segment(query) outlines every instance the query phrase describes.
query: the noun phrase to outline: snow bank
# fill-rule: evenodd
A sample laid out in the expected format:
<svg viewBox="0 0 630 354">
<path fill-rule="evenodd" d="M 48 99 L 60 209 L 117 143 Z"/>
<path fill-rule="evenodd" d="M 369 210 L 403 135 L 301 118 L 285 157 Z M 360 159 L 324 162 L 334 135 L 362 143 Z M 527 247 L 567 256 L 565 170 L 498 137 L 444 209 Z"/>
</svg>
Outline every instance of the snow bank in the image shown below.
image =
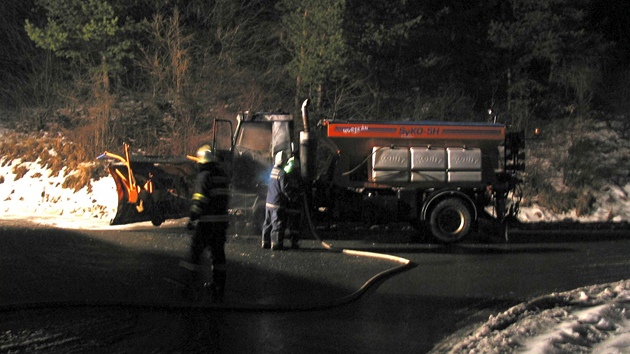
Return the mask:
<svg viewBox="0 0 630 354">
<path fill-rule="evenodd" d="M 117 197 L 115 184 L 112 178 L 103 178 L 91 181 L 90 185 L 76 191 L 63 188 L 65 169 L 55 175 L 51 175 L 50 171 L 43 169 L 39 161 L 33 162 L 23 162 L 16 160 L 4 164 L 4 160 L 0 160 L 0 174 L 4 180 L 0 185 L 0 212 L 4 219 L 27 219 L 31 221 L 53 225 L 64 225 L 79 228 L 107 226 L 115 214 L 117 205 Z M 15 172 L 18 168 L 28 170 L 24 175 L 18 178 Z"/>
<path fill-rule="evenodd" d="M 585 287 L 566 292 L 550 294 L 515 306 L 500 314 L 491 317 L 484 323 L 471 331 L 451 337 L 436 346 L 431 353 L 508 353 L 512 352 L 527 353 L 630 353 L 630 281 L 621 281 L 616 283 Z"/>
</svg>

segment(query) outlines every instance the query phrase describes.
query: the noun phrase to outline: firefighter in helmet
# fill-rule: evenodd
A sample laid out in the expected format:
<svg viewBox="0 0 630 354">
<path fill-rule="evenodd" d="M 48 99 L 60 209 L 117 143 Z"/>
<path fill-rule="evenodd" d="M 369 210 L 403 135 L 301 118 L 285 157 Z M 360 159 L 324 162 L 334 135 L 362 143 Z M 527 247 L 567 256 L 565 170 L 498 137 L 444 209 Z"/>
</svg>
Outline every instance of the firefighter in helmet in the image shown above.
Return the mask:
<svg viewBox="0 0 630 354">
<path fill-rule="evenodd" d="M 225 171 L 221 168 L 219 159 L 209 145 L 205 145 L 197 150 L 197 161 L 199 165 L 199 172 L 195 181 L 188 225 L 190 229 L 195 228 L 190 249 L 190 261 L 193 274 L 193 289 L 200 290 L 199 287 L 208 292 L 213 302 L 220 302 L 223 298 L 226 280 L 226 260 L 225 249 L 226 233 L 229 221 L 227 212 L 229 199 L 229 179 Z M 211 282 L 205 284 L 200 266 L 203 253 L 206 248 L 210 250 L 212 269 L 212 277 Z"/>
<path fill-rule="evenodd" d="M 274 160 L 274 166 L 271 171 L 268 186 L 268 191 L 266 201 L 266 206 L 265 219 L 262 231 L 262 248 L 270 248 L 273 250 L 282 250 L 288 215 L 287 210 L 290 202 L 294 197 L 287 174 L 283 168 L 288 158 L 286 151 L 280 151 L 276 153 Z"/>
</svg>

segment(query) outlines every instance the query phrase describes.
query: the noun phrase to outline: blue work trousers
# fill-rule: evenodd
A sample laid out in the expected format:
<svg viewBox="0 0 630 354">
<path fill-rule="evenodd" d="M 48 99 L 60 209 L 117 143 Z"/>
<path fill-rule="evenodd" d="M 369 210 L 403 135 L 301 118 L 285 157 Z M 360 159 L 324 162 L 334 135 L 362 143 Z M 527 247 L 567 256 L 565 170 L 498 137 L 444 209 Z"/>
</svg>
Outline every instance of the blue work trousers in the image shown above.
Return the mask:
<svg viewBox="0 0 630 354">
<path fill-rule="evenodd" d="M 267 207 L 266 210 L 265 220 L 262 231 L 262 239 L 263 243 L 282 244 L 284 240 L 285 230 L 286 230 L 287 216 L 286 210 L 283 208 L 279 208 Z"/>
</svg>

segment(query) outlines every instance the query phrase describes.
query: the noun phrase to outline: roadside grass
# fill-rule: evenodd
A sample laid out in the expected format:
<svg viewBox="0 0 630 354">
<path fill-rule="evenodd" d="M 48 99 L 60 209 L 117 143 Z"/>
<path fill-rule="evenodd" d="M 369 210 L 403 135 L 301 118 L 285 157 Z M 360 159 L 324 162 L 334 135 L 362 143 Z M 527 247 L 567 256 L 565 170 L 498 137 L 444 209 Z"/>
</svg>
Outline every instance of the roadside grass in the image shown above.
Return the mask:
<svg viewBox="0 0 630 354">
<path fill-rule="evenodd" d="M 598 196 L 605 195 L 600 192 L 612 185 L 623 187 L 630 182 L 630 130 L 628 124 L 619 120 L 598 118 L 577 120 L 566 119 L 554 121 L 544 125 L 542 136 L 528 139 L 526 146 L 526 169 L 523 175 L 523 206 L 530 206 L 534 203 L 557 214 L 572 212 L 578 217 L 590 215 L 595 211 Z"/>
<path fill-rule="evenodd" d="M 106 176 L 105 167 L 93 157 L 87 157 L 86 149 L 69 141 L 62 136 L 45 133 L 32 134 L 16 132 L 6 132 L 0 144 L 0 166 L 13 165 L 12 171 L 15 175 L 14 180 L 22 179 L 29 171 L 26 162 L 38 162 L 41 167 L 50 171 L 49 177 L 61 174 L 65 177 L 62 187 L 77 191 L 87 186 L 91 191 L 91 181 Z M 3 175 L 1 183 L 7 183 Z"/>
</svg>

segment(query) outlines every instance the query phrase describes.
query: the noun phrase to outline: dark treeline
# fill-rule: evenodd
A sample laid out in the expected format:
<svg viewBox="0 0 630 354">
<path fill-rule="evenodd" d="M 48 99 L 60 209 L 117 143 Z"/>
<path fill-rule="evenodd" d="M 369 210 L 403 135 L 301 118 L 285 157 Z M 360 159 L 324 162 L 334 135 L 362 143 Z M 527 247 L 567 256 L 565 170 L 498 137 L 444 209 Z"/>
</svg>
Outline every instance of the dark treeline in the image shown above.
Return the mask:
<svg viewBox="0 0 630 354">
<path fill-rule="evenodd" d="M 444 1 L 366 0 L 26 0 L 0 2 L 0 83 L 0 106 L 19 112 L 37 108 L 39 113 L 28 120 L 30 128 L 41 128 L 53 121 L 80 131 L 96 152 L 129 139 L 148 146 L 166 134 L 179 143 L 161 147 L 175 153 L 190 151 L 198 133 L 206 128 L 210 117 L 232 117 L 237 111 L 282 109 L 296 113 L 302 100 L 309 97 L 313 103 L 313 119 L 324 118 L 379 120 L 448 120 L 485 121 L 495 118 L 521 130 L 538 122 L 570 117 L 577 119 L 594 116 L 627 115 L 630 96 L 630 16 L 629 2 L 582 0 L 450 0 Z M 80 118 L 59 115 L 61 106 L 74 113 L 81 111 Z M 121 108 L 142 101 L 130 117 L 129 106 L 121 118 Z"/>
</svg>

